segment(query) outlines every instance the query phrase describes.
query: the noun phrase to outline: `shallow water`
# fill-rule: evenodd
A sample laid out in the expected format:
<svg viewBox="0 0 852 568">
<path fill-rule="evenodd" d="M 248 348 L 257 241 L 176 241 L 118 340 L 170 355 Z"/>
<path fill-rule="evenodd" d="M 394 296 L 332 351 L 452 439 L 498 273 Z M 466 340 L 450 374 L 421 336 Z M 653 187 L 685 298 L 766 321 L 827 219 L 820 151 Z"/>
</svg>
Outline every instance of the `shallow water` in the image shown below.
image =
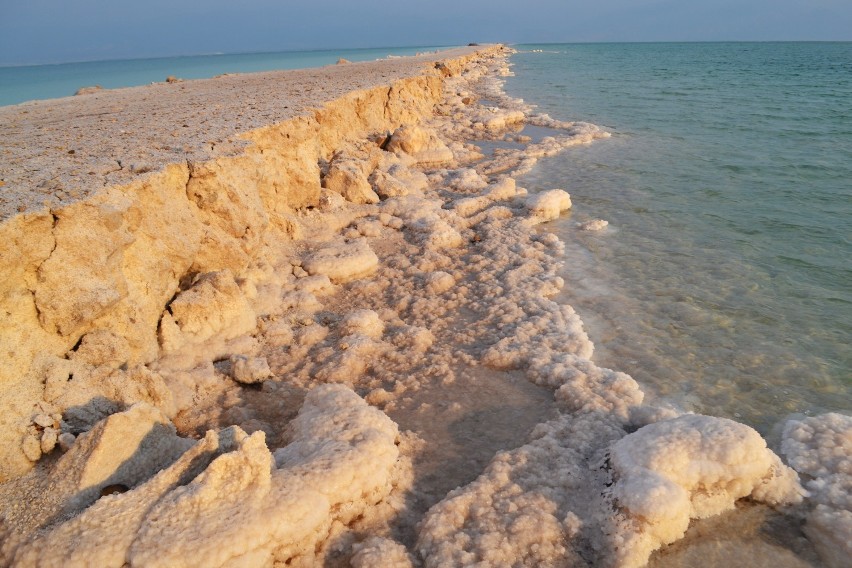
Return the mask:
<svg viewBox="0 0 852 568">
<path fill-rule="evenodd" d="M 852 185 L 852 43 L 804 44 L 721 43 L 717 44 L 642 44 L 522 46 L 513 59 L 516 76 L 507 80 L 506 90 L 558 118 L 589 121 L 608 127 L 613 137 L 543 161 L 519 182 L 532 190 L 561 187 L 573 194 L 573 214 L 550 226 L 568 245 L 564 274 L 567 284 L 562 300 L 576 307 L 596 344 L 596 362 L 629 373 L 652 392 L 669 398 L 689 410 L 734 418 L 767 433 L 789 413 L 815 414 L 831 410 L 852 412 L 850 369 L 852 333 Z M 608 219 L 610 228 L 598 233 L 577 231 L 576 223 L 594 218 Z M 529 49 L 546 49 L 545 53 L 524 53 Z"/>
</svg>

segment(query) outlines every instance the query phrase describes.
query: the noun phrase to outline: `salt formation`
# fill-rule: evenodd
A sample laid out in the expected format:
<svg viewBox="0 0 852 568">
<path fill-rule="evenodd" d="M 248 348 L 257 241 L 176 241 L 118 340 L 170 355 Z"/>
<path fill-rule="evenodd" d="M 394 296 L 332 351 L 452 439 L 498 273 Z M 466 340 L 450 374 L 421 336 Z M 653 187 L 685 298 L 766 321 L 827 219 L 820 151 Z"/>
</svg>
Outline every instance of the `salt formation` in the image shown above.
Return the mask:
<svg viewBox="0 0 852 568">
<path fill-rule="evenodd" d="M 414 86 L 394 84 L 388 92 L 356 92 L 322 112 L 330 124 L 360 124 L 357 137 L 314 130 L 312 119 L 301 118 L 250 137 L 260 147 L 230 161 L 195 162 L 177 190 L 191 197 L 185 225 L 209 248 L 170 250 L 180 269 L 146 290 L 136 336 L 110 321 L 112 305 L 126 316 L 129 301 L 109 297 L 110 283 L 95 282 L 92 294 L 103 324 L 86 331 L 66 356 L 41 356 L 35 364 L 44 392 L 26 426 L 21 452 L 29 463 L 51 454 L 27 475 L 1 485 L 3 563 L 18 565 L 250 565 L 455 566 L 642 566 L 653 551 L 681 537 L 690 520 L 720 513 L 744 497 L 781 507 L 802 500 L 798 480 L 751 428 L 722 419 L 687 415 L 658 402 L 649 403 L 631 376 L 594 364 L 593 346 L 576 311 L 554 299 L 567 284 L 558 259 L 564 244 L 543 225 L 570 213 L 571 197 L 563 189 L 526 190 L 515 181 L 541 158 L 609 135 L 591 124 L 559 122 L 504 94 L 496 77 L 510 74 L 501 49 L 487 49 L 473 56 L 441 62 Z M 808 435 L 800 435 L 802 446 L 785 450 L 801 473 L 818 478 L 843 467 L 809 454 Z M 843 516 L 845 504 L 828 491 L 808 522 L 816 535 L 826 514 Z M 107 220 L 130 248 L 132 227 L 117 213 Z M 487 155 L 471 141 L 513 143 Z M 60 317 L 46 324 L 70 329 L 84 320 Z M 282 198 L 288 184 L 305 189 L 309 196 Z M 522 130 L 530 124 L 547 130 L 536 142 Z M 111 214 L 130 204 L 119 200 L 97 210 Z M 539 422 L 529 434 L 511 416 Z M 851 429 L 839 423 L 832 427 L 839 438 Z M 503 406 L 479 404 L 490 395 Z M 261 172 L 262 183 L 242 171 Z M 139 358 L 153 348 L 155 359 Z"/>
<path fill-rule="evenodd" d="M 345 387 L 330 386 L 313 389 L 292 425 L 293 441 L 273 454 L 267 449 L 262 431 L 249 436 L 237 427 L 209 433 L 199 442 L 176 437 L 163 417 L 148 418 L 152 411 L 138 407 L 112 417 L 85 435 L 60 461 L 52 474 L 64 480 L 78 480 L 66 491 L 33 492 L 30 505 L 42 517 L 29 522 L 41 527 L 35 538 L 15 547 L 15 534 L 6 534 L 3 555 L 17 565 L 60 566 L 172 566 L 190 564 L 207 566 L 266 565 L 309 555 L 328 535 L 334 522 L 350 522 L 388 494 L 397 457 L 396 425 Z M 119 481 L 128 492 L 115 495 L 99 495 Z M 56 523 L 53 511 L 60 511 L 65 523 Z M 112 425 L 122 420 L 127 426 Z"/>
</svg>

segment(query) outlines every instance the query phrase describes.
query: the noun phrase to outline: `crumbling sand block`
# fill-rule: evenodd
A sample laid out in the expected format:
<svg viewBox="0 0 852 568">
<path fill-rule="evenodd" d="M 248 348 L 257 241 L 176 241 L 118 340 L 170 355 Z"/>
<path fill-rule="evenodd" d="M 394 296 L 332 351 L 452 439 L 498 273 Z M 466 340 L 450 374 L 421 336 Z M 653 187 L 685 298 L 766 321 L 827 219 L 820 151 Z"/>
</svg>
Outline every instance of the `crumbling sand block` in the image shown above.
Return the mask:
<svg viewBox="0 0 852 568">
<path fill-rule="evenodd" d="M 185 345 L 198 345 L 216 336 L 226 340 L 233 338 L 253 330 L 256 324 L 255 314 L 229 270 L 200 274 L 189 289 L 181 293 L 169 304 L 168 309 L 163 315 L 160 326 L 160 335 L 162 348 L 166 353 L 177 351 Z"/>
<path fill-rule="evenodd" d="M 389 152 L 409 154 L 418 164 L 437 164 L 454 160 L 452 152 L 434 131 L 418 126 L 407 126 L 396 129 L 386 147 Z"/>
<path fill-rule="evenodd" d="M 350 160 L 337 160 L 332 163 L 327 174 L 323 179 L 323 186 L 342 195 L 347 201 L 358 204 L 379 203 L 379 197 L 373 190 L 368 178 L 358 166 Z"/>
</svg>

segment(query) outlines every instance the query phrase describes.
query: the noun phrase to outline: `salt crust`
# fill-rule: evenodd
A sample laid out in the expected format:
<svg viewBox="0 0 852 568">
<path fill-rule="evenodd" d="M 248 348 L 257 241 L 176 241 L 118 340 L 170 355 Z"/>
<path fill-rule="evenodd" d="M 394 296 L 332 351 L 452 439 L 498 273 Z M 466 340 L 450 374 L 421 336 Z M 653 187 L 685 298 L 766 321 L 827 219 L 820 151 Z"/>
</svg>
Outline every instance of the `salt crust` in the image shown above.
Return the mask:
<svg viewBox="0 0 852 568">
<path fill-rule="evenodd" d="M 391 473 L 399 455 L 395 443 L 398 429 L 384 414 L 366 405 L 361 398 L 345 387 L 332 385 L 314 388 L 307 396 L 298 417 L 292 422 L 293 442 L 273 455 L 267 449 L 262 431 L 249 436 L 237 427 L 217 433 L 211 431 L 196 444 L 171 434 L 164 436 L 178 452 L 140 451 L 143 457 L 157 456 L 161 463 L 144 463 L 129 469 L 121 456 L 141 449 L 134 441 L 150 434 L 152 408 L 140 406 L 113 416 L 86 435 L 59 462 L 54 473 L 62 479 L 80 479 L 76 484 L 85 494 L 66 492 L 62 511 L 78 515 L 62 524 L 48 521 L 35 539 L 16 548 L 6 546 L 3 553 L 17 565 L 60 566 L 260 566 L 313 554 L 315 547 L 327 536 L 333 521 L 349 522 L 386 496 L 391 486 Z M 121 481 L 131 491 L 95 500 L 102 487 Z M 43 511 L 44 500 L 60 498 L 55 492 L 45 492 L 32 506 Z M 155 474 L 149 481 L 139 473 Z M 98 438 L 94 449 L 89 441 Z M 113 426 L 119 419 L 127 424 Z"/>
<path fill-rule="evenodd" d="M 835 413 L 820 416 L 788 421 L 784 428 L 782 450 L 789 462 L 806 479 L 805 486 L 811 495 L 809 500 L 810 510 L 804 530 L 817 546 L 822 560 L 832 568 L 846 566 L 852 553 L 852 417 Z"/>
<path fill-rule="evenodd" d="M 148 367 L 121 368 L 127 348 L 114 332 L 91 331 L 67 359 L 47 358 L 39 363 L 46 377 L 44 404 L 34 416 L 24 443 L 36 460 L 59 432 L 80 434 L 47 477 L 22 478 L 36 513 L 5 511 L 3 558 L 21 565 L 181 565 L 186 562 L 216 565 L 316 564 L 336 554 L 351 555 L 352 565 L 481 565 L 485 566 L 598 565 L 641 566 L 653 550 L 681 536 L 690 518 L 716 514 L 744 495 L 773 504 L 796 503 L 802 496 L 794 473 L 781 464 L 752 429 L 723 419 L 684 415 L 663 405 L 646 405 L 640 387 L 626 374 L 598 367 L 590 359 L 594 348 L 573 308 L 549 300 L 566 284 L 557 272 L 562 243 L 553 235 L 531 231 L 535 225 L 558 217 L 570 207 L 570 196 L 562 189 L 529 195 L 510 178 L 529 170 L 540 158 L 608 135 L 591 124 L 558 122 L 505 95 L 494 77 L 509 74 L 503 58 L 485 57 L 444 67 L 444 99 L 429 122 L 395 131 L 383 151 L 366 143 L 343 143 L 325 166 L 317 216 L 301 216 L 297 231 L 307 239 L 281 257 L 261 256 L 237 273 L 229 269 L 200 271 L 182 285 L 160 320 L 161 359 Z M 481 477 L 449 494 L 424 516 L 417 536 L 395 540 L 390 519 L 415 527 L 420 519 L 402 497 L 415 481 L 399 456 L 396 425 L 345 386 L 316 386 L 318 382 L 347 383 L 388 412 L 427 383 L 452 384 L 461 365 L 481 366 L 496 374 L 512 371 L 553 390 L 560 416 L 537 427 L 527 445 L 497 454 Z M 134 476 L 122 477 L 122 464 L 92 461 L 88 450 L 104 429 L 157 441 L 154 448 L 122 442 L 139 456 Z M 553 129 L 554 136 L 484 159 L 469 139 L 500 139 L 527 123 Z M 244 371 L 270 400 L 255 409 L 240 399 L 248 396 L 216 370 L 214 358 L 259 362 Z M 809 522 L 814 540 L 838 534 L 819 527 L 841 525 L 848 506 L 827 496 L 814 510 Z M 281 413 L 294 389 L 309 390 L 297 418 L 286 427 L 255 412 Z M 220 423 L 240 425 L 209 432 L 196 444 L 174 433 L 172 417 L 188 428 Z M 81 502 L 69 499 L 80 491 L 77 470 L 99 471 Z M 106 482 L 128 486 L 129 492 L 96 499 Z M 471 104 L 475 95 L 499 102 L 499 108 Z M 74 490 L 47 490 L 53 480 L 66 480 Z M 806 474 L 810 457 L 790 461 Z M 849 425 L 838 423 L 836 435 L 848 437 Z M 284 441 L 271 453 L 264 438 Z M 146 402 L 124 413 L 118 411 L 136 401 Z"/>
</svg>

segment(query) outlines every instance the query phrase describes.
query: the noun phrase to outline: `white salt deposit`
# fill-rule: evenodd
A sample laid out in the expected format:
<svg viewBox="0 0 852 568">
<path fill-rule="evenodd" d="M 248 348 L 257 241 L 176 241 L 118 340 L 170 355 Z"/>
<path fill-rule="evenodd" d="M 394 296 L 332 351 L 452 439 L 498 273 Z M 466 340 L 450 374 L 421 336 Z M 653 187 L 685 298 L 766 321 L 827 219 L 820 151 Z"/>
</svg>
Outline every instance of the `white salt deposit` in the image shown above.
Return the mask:
<svg viewBox="0 0 852 568">
<path fill-rule="evenodd" d="M 64 524 L 51 519 L 36 539 L 14 547 L 14 539 L 8 537 L 2 553 L 17 565 L 62 566 L 89 566 L 268 565 L 315 553 L 336 520 L 350 522 L 388 494 L 398 453 L 396 426 L 380 412 L 367 406 L 359 397 L 344 387 L 328 386 L 312 390 L 292 426 L 293 442 L 271 455 L 260 431 L 248 437 L 239 427 L 208 435 L 197 443 L 170 435 L 171 454 L 165 453 L 162 441 L 153 447 L 121 433 L 149 433 L 152 421 L 143 419 L 139 412 L 151 412 L 141 407 L 108 419 L 104 426 L 85 435 L 56 467 L 65 469 L 65 479 L 79 478 L 74 487 L 84 491 L 57 495 L 55 490 L 36 495 L 31 507 L 39 512 L 54 501 L 65 514 L 95 503 Z M 97 499 L 99 490 L 118 480 L 132 491 Z M 129 453 L 143 460 L 141 467 L 128 468 L 122 457 Z M 113 434 L 112 421 L 128 421 L 128 426 Z M 84 444 L 100 433 L 97 447 Z M 163 461 L 175 463 L 156 473 Z M 155 476 L 139 485 L 146 474 Z"/>
</svg>

